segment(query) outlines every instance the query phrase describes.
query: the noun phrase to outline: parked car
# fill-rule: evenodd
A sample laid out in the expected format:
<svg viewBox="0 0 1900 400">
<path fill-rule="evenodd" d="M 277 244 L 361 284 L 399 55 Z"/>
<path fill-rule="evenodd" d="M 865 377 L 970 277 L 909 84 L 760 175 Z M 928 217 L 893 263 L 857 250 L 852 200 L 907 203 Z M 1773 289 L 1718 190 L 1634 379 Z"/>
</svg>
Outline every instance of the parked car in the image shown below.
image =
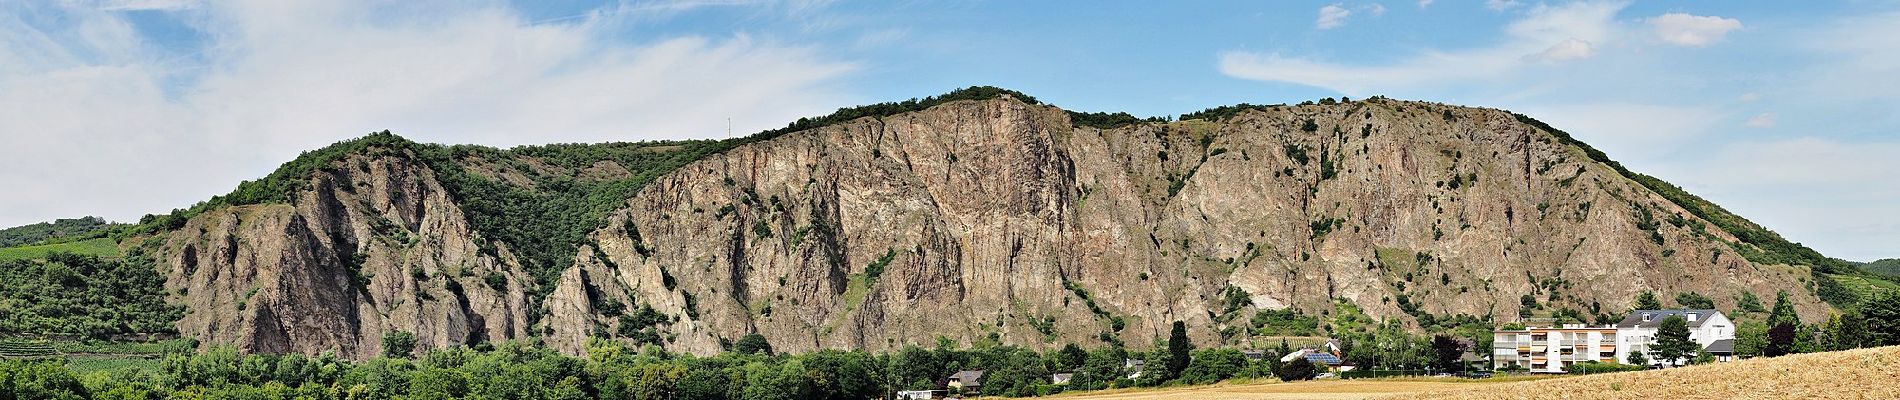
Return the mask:
<svg viewBox="0 0 1900 400">
<path fill-rule="evenodd" d="M 1326 373 L 1322 373 L 1315 375 L 1314 379 L 1323 379 L 1334 378 L 1336 375 L 1332 373 L 1328 372 Z"/>
</svg>

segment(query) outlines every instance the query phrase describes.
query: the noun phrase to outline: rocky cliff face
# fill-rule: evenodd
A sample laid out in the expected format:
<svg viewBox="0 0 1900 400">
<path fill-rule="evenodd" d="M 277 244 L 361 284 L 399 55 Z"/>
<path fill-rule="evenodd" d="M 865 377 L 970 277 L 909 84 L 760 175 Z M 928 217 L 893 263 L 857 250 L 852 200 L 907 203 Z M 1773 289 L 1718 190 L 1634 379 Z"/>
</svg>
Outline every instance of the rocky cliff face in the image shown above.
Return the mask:
<svg viewBox="0 0 1900 400">
<path fill-rule="evenodd" d="M 1224 294 L 1231 289 L 1245 294 L 1244 310 L 1294 308 L 1313 315 L 1332 311 L 1336 299 L 1355 303 L 1375 317 L 1406 318 L 1415 314 L 1491 316 L 1515 320 L 1523 297 L 1587 313 L 1620 313 L 1643 291 L 1704 293 L 1726 309 L 1743 290 L 1763 297 L 1804 284 L 1805 270 L 1752 265 L 1727 245 L 1735 239 L 1507 112 L 1385 100 L 1251 110 L 1228 120 L 1141 124 L 1106 130 L 1073 127 L 1060 109 L 1004 99 L 953 103 L 921 112 L 835 125 L 740 148 L 696 162 L 646 187 L 596 235 L 599 251 L 585 250 L 550 303 L 556 310 L 550 343 L 577 352 L 591 325 L 616 323 L 589 310 L 602 302 L 643 303 L 681 318 L 667 347 L 707 354 L 746 333 L 764 333 L 780 349 L 871 348 L 933 343 L 939 335 L 966 343 L 986 337 L 1033 347 L 1116 338 L 1138 346 L 1164 335 L 1171 321 L 1183 320 L 1198 343 L 1234 340 L 1217 333 L 1226 326 Z M 1795 290 L 1808 316 L 1825 309 L 1812 295 Z"/>
<path fill-rule="evenodd" d="M 167 285 L 191 311 L 178 325 L 182 334 L 209 343 L 235 344 L 244 351 L 316 353 L 332 350 L 345 357 L 366 358 L 382 354 L 380 337 L 396 330 L 416 333 L 420 347 L 440 347 L 474 341 L 524 338 L 529 321 L 520 268 L 504 248 L 497 254 L 480 253 L 464 216 L 434 180 L 433 173 L 403 153 L 382 153 L 351 156 L 312 177 L 310 188 L 297 193 L 289 204 L 252 205 L 213 210 L 191 219 L 185 226 L 162 237 L 156 255 L 168 278 Z M 492 288 L 486 281 L 490 274 L 503 278 Z"/>
<path fill-rule="evenodd" d="M 749 333 L 762 333 L 780 351 L 844 348 L 888 349 L 946 338 L 966 343 L 987 339 L 1033 347 L 1124 341 L 1138 347 L 1164 336 L 1171 321 L 1186 321 L 1196 343 L 1232 342 L 1250 310 L 1292 308 L 1313 316 L 1333 312 L 1336 302 L 1352 302 L 1373 316 L 1397 319 L 1464 314 L 1512 321 L 1527 294 L 1548 309 L 1571 308 L 1588 315 L 1620 313 L 1640 292 L 1704 294 L 1726 310 L 1744 290 L 1766 299 L 1788 288 L 1805 316 L 1821 316 L 1825 307 L 1806 289 L 1806 269 L 1749 263 L 1729 245 L 1738 240 L 1559 139 L 1502 111 L 1387 100 L 1251 109 L 1217 121 L 1142 123 L 1107 129 L 1075 127 L 1061 109 L 1006 98 L 958 101 L 916 112 L 860 119 L 752 143 L 701 158 L 649 182 L 607 217 L 537 304 L 527 272 L 502 243 L 491 252 L 428 167 L 400 151 L 365 152 L 333 163 L 286 203 L 232 207 L 205 212 L 157 240 L 169 285 L 193 310 L 179 325 L 186 335 L 256 351 L 319 352 L 330 348 L 359 358 L 380 353 L 378 338 L 392 329 L 416 332 L 424 347 L 535 336 L 564 351 L 581 353 L 589 337 L 609 337 L 706 355 Z M 605 161 L 577 174 L 577 179 L 628 172 Z M 533 183 L 486 166 L 467 167 L 498 181 Z"/>
</svg>

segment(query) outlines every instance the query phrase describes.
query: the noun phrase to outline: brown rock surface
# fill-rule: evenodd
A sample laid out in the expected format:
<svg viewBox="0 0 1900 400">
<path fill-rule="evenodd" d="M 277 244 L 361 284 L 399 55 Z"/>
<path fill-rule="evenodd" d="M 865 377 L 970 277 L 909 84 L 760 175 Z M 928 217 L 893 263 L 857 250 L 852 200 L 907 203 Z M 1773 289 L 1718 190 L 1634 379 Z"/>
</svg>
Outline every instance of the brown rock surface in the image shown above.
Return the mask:
<svg viewBox="0 0 1900 400">
<path fill-rule="evenodd" d="M 287 203 L 211 209 L 159 238 L 157 255 L 170 287 L 192 312 L 178 324 L 185 335 L 254 351 L 314 353 L 333 349 L 355 358 L 380 354 L 378 337 L 391 330 L 415 331 L 423 348 L 536 336 L 563 352 L 580 353 L 590 337 L 619 332 L 620 314 L 644 304 L 669 317 L 659 328 L 668 349 L 707 354 L 748 333 L 763 333 L 782 352 L 837 348 L 887 349 L 948 338 L 965 344 L 988 338 L 1042 349 L 1070 342 L 1094 345 L 1107 335 L 1141 347 L 1162 336 L 1172 321 L 1185 320 L 1196 343 L 1219 343 L 1221 329 L 1247 321 L 1222 317 L 1228 288 L 1245 292 L 1243 311 L 1291 307 L 1313 315 L 1332 311 L 1335 299 L 1356 303 L 1372 316 L 1408 320 L 1399 296 L 1426 313 L 1515 319 L 1523 294 L 1558 307 L 1616 314 L 1643 291 L 1703 293 L 1727 310 L 1743 290 L 1771 300 L 1777 290 L 1805 287 L 1806 269 L 1750 264 L 1728 245 L 1736 239 L 1506 111 L 1387 100 L 1265 108 L 1223 120 L 1136 124 L 1110 129 L 1074 127 L 1061 109 L 1005 99 L 958 101 L 917 112 L 860 119 L 747 144 L 700 159 L 650 182 L 609 216 L 540 303 L 546 314 L 533 326 L 532 280 L 504 243 L 491 252 L 429 168 L 401 151 L 352 155 L 315 174 Z M 535 183 L 488 161 L 475 160 L 468 170 L 523 187 Z M 595 163 L 575 175 L 580 180 L 618 179 L 631 173 L 616 163 Z M 1804 316 L 1821 316 L 1826 307 L 1806 290 L 1792 290 Z M 490 273 L 506 277 L 502 291 L 483 283 Z M 556 167 L 524 162 L 538 174 L 561 174 Z"/>
</svg>

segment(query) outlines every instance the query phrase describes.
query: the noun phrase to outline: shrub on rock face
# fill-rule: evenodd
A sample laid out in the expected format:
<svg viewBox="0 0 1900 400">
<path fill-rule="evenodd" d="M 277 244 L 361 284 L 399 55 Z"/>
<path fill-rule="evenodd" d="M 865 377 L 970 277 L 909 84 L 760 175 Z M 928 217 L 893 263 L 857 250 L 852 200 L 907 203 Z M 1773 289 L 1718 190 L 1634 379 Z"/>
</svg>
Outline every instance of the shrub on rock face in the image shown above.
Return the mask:
<svg viewBox="0 0 1900 400">
<path fill-rule="evenodd" d="M 756 333 L 744 335 L 735 345 L 733 351 L 744 354 L 772 354 L 772 349 L 770 344 L 763 335 Z"/>
<path fill-rule="evenodd" d="M 385 357 L 394 358 L 408 358 L 413 354 L 417 340 L 416 336 L 412 333 L 401 331 L 395 331 L 385 335 L 382 339 L 383 351 Z"/>
</svg>

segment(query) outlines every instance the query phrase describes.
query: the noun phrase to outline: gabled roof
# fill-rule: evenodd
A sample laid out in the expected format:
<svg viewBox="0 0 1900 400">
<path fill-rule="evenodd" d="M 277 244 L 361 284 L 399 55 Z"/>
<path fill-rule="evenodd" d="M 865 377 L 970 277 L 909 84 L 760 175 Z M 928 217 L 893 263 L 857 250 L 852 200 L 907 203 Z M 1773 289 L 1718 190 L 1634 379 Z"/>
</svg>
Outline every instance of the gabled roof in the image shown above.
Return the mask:
<svg viewBox="0 0 1900 400">
<path fill-rule="evenodd" d="M 1695 313 L 1699 316 L 1693 320 L 1687 321 L 1689 328 L 1696 328 L 1708 321 L 1715 315 L 1721 314 L 1720 310 L 1706 309 L 1677 309 L 1673 310 L 1634 310 L 1624 319 L 1615 325 L 1619 328 L 1655 328 L 1660 326 L 1661 322 L 1669 316 L 1682 316 L 1687 320 L 1687 314 Z M 1646 322 L 1645 315 L 1650 317 Z"/>
<path fill-rule="evenodd" d="M 1704 349 L 1713 354 L 1733 354 L 1734 346 L 1734 339 L 1722 339 L 1711 342 L 1712 343 Z"/>
<path fill-rule="evenodd" d="M 957 372 L 950 377 L 951 380 L 956 380 L 966 386 L 973 386 L 980 383 L 986 371 L 980 370 L 966 370 Z"/>
</svg>

